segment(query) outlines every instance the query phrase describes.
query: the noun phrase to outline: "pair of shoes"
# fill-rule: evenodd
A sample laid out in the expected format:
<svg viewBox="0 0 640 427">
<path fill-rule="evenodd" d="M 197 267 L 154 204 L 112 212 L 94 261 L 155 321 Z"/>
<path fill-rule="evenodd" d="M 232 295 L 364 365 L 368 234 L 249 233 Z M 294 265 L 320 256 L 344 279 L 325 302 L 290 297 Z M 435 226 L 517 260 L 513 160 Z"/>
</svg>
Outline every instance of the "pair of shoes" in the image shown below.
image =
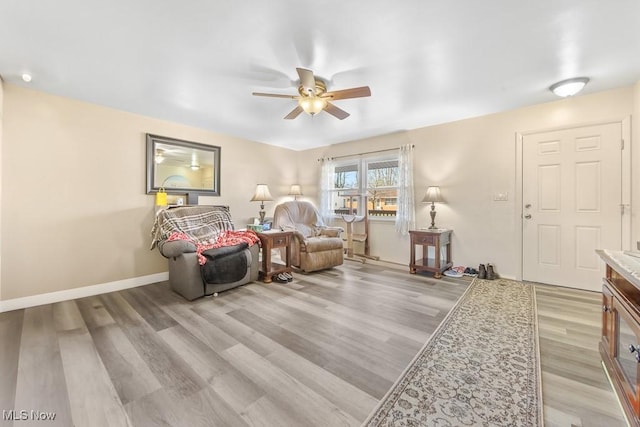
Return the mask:
<svg viewBox="0 0 640 427">
<path fill-rule="evenodd" d="M 497 278 L 497 274 L 496 274 L 492 265 L 491 264 L 487 264 L 486 273 L 486 279 L 489 280 L 493 280 Z"/>
<path fill-rule="evenodd" d="M 451 267 L 451 270 L 455 271 L 457 273 L 463 274 L 465 269 L 465 267 L 461 266 L 457 266 L 455 267 Z"/>
<path fill-rule="evenodd" d="M 466 276 L 473 276 L 478 275 L 478 271 L 475 269 L 470 267 L 466 267 L 463 273 Z"/>
<path fill-rule="evenodd" d="M 498 276 L 495 272 L 492 264 L 487 264 L 486 269 L 484 264 L 480 264 L 479 269 L 478 278 L 480 279 L 493 280 L 497 278 Z"/>
<path fill-rule="evenodd" d="M 274 276 L 274 279 L 279 282 L 281 283 L 285 283 L 289 282 L 293 280 L 293 276 L 289 273 L 281 273 L 276 276 Z"/>
<path fill-rule="evenodd" d="M 450 277 L 463 277 L 463 273 L 460 272 L 454 269 L 449 269 L 443 272 L 444 275 Z"/>
<path fill-rule="evenodd" d="M 288 283 L 288 281 L 286 277 L 281 273 L 273 276 L 272 277 L 272 281 L 274 281 L 280 283 Z"/>
<path fill-rule="evenodd" d="M 480 264 L 478 270 L 478 279 L 486 279 L 486 276 L 487 272 L 484 264 Z"/>
</svg>

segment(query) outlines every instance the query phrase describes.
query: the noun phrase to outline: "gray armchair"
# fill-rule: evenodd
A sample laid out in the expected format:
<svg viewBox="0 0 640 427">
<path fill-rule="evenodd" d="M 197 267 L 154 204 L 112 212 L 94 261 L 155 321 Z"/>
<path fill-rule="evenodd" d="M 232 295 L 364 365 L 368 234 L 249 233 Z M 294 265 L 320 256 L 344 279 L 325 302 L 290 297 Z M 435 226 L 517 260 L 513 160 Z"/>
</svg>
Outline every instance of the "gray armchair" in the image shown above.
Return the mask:
<svg viewBox="0 0 640 427">
<path fill-rule="evenodd" d="M 291 245 L 291 260 L 293 265 L 306 272 L 314 271 L 329 268 L 343 264 L 344 248 L 340 233 L 344 230 L 339 227 L 328 227 L 323 221 L 318 212 L 311 203 L 302 201 L 289 201 L 275 207 L 273 226 L 278 229 L 293 231 L 293 237 Z"/>
<path fill-rule="evenodd" d="M 259 272 L 259 244 L 243 243 L 204 250 L 199 255 L 197 244 L 213 243 L 220 234 L 227 231 L 234 231 L 228 206 L 188 206 L 163 210 L 158 213 L 152 232 L 153 238 L 152 249 L 157 246 L 161 254 L 168 259 L 169 271 L 169 280 L 171 289 L 188 300 L 193 300 L 203 296 L 220 292 L 257 280 Z M 177 235 L 185 238 L 171 239 Z M 205 263 L 201 266 L 200 259 Z"/>
</svg>

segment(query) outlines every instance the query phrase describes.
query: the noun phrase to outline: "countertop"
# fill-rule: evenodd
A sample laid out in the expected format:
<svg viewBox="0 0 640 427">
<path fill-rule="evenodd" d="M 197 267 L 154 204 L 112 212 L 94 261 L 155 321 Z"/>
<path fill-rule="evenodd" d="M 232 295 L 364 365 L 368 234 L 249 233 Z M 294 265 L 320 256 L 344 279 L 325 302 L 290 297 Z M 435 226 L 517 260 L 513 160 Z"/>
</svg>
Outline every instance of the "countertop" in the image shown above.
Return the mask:
<svg viewBox="0 0 640 427">
<path fill-rule="evenodd" d="M 596 253 L 609 265 L 618 273 L 640 290 L 640 253 L 636 256 L 629 255 L 623 251 L 600 250 L 596 250 Z"/>
</svg>

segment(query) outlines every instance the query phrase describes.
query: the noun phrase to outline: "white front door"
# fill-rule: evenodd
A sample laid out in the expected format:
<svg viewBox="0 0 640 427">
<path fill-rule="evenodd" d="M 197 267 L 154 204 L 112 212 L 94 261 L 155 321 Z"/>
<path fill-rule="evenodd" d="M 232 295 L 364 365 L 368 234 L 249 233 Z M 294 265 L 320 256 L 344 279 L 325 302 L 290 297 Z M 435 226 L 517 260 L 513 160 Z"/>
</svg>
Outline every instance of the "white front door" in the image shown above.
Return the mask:
<svg viewBox="0 0 640 427">
<path fill-rule="evenodd" d="M 598 249 L 621 250 L 622 218 L 621 210 L 622 196 L 622 124 L 612 123 L 526 135 L 522 139 L 523 167 L 523 194 L 522 198 L 523 230 L 523 280 L 545 283 L 597 291 L 601 289 L 601 279 L 603 275 L 603 265 L 594 250 Z"/>
</svg>

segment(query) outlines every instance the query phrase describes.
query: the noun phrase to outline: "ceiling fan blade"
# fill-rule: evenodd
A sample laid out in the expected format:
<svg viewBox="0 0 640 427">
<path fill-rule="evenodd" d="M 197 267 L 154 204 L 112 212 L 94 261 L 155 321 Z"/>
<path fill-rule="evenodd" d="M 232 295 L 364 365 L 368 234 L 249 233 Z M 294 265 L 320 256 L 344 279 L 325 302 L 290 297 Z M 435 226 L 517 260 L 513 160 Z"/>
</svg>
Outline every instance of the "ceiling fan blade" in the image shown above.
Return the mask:
<svg viewBox="0 0 640 427">
<path fill-rule="evenodd" d="M 303 112 L 303 109 L 299 105 L 291 111 L 288 115 L 283 118 L 289 120 L 291 119 L 294 119 Z"/>
<path fill-rule="evenodd" d="M 315 93 L 315 87 L 316 85 L 314 76 L 313 71 L 307 69 L 301 68 L 296 68 L 297 71 L 300 78 L 300 83 L 307 93 L 312 92 L 310 93 Z"/>
<path fill-rule="evenodd" d="M 341 120 L 347 118 L 350 114 L 334 105 L 334 104 L 328 102 L 324 110 L 325 111 L 330 114 Z"/>
<path fill-rule="evenodd" d="M 322 95 L 323 98 L 329 98 L 329 97 L 333 100 L 345 99 L 371 96 L 371 91 L 368 86 L 360 87 L 336 91 L 328 92 Z"/>
<path fill-rule="evenodd" d="M 261 93 L 257 92 L 253 92 L 252 95 L 257 96 L 269 97 L 282 98 L 295 99 L 299 98 L 298 96 L 281 94 Z"/>
</svg>

